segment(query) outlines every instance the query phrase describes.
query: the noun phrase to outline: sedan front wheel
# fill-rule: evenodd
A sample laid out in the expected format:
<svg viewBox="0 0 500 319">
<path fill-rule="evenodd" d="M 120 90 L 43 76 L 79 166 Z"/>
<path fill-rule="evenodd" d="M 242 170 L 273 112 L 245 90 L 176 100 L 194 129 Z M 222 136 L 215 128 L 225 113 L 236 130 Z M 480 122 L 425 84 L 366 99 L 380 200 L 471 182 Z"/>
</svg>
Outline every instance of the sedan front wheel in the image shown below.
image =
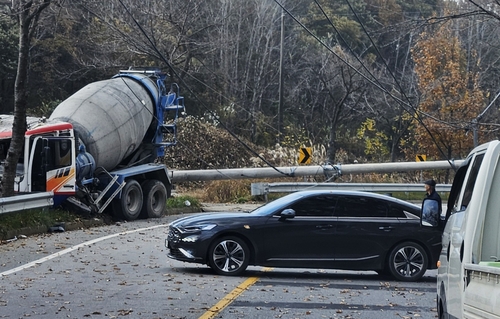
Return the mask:
<svg viewBox="0 0 500 319">
<path fill-rule="evenodd" d="M 245 271 L 249 262 L 249 250 L 245 242 L 241 238 L 231 236 L 217 239 L 210 247 L 208 258 L 209 265 L 218 275 L 238 275 Z"/>
<path fill-rule="evenodd" d="M 416 243 L 410 242 L 405 242 L 396 246 L 390 253 L 388 264 L 390 272 L 397 280 L 404 281 L 417 281 L 423 276 L 427 269 L 428 259 L 427 255 L 423 247 Z"/>
</svg>

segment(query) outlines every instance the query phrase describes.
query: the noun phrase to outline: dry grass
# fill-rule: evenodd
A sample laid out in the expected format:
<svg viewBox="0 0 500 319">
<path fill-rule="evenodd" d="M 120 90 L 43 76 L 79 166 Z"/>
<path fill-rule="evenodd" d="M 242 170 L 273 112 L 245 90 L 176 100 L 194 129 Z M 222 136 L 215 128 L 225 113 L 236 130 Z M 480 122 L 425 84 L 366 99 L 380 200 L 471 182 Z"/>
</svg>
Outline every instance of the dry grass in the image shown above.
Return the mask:
<svg viewBox="0 0 500 319">
<path fill-rule="evenodd" d="M 249 179 L 245 180 L 223 180 L 203 182 L 191 182 L 181 183 L 176 185 L 176 194 L 190 196 L 197 199 L 201 202 L 222 203 L 236 203 L 261 201 L 262 198 L 251 197 L 251 183 L 304 182 L 312 182 L 321 183 L 325 182 L 325 177 L 320 175 L 316 176 L 289 178 Z M 388 173 L 378 174 L 374 173 L 342 176 L 333 181 L 337 183 L 423 183 L 423 180 L 434 177 L 437 172 L 428 172 L 424 175 L 412 172 Z M 397 196 L 403 199 L 409 199 L 422 198 L 422 193 L 412 194 L 405 193 Z M 422 185 L 422 192 L 425 190 Z"/>
<path fill-rule="evenodd" d="M 251 183 L 255 181 L 247 180 L 225 180 L 221 181 L 212 181 L 200 183 L 180 183 L 176 188 L 176 193 L 192 197 L 197 199 L 202 202 L 220 203 L 237 202 L 247 202 L 252 200 L 250 191 L 251 189 Z"/>
<path fill-rule="evenodd" d="M 251 186 L 251 181 L 247 180 L 229 180 L 227 181 L 216 181 L 210 182 L 207 186 L 206 191 L 206 195 L 205 199 L 209 202 L 219 203 L 224 202 L 246 202 L 251 200 L 251 196 L 250 192 Z"/>
</svg>

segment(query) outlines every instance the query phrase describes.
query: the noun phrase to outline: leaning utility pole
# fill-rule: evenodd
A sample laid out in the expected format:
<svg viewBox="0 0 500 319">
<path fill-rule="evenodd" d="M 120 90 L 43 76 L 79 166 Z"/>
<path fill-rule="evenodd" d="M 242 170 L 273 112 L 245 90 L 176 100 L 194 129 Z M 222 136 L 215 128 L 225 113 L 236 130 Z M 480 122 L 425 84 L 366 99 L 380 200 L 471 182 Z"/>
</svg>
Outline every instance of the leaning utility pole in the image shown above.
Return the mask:
<svg viewBox="0 0 500 319">
<path fill-rule="evenodd" d="M 278 117 L 278 144 L 281 144 L 282 125 L 283 117 L 283 90 L 284 92 L 283 85 L 283 81 L 284 77 L 283 66 L 284 34 L 284 19 L 285 13 L 282 7 L 281 22 L 281 32 L 280 53 L 279 76 L 279 94 Z"/>
</svg>

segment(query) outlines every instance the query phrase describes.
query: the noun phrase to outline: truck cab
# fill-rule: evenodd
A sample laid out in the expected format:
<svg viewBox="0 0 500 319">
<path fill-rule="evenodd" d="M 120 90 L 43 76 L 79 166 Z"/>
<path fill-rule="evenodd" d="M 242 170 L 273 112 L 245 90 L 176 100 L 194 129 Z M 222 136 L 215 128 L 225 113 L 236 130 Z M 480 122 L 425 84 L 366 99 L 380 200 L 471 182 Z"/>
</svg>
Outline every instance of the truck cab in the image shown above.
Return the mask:
<svg viewBox="0 0 500 319">
<path fill-rule="evenodd" d="M 17 165 L 14 190 L 20 194 L 36 192 L 53 192 L 55 202 L 61 201 L 75 194 L 75 142 L 72 124 L 61 122 L 47 123 L 42 119 L 34 119 L 32 118 L 25 135 L 25 140 L 23 149 Z M 11 140 L 11 134 L 10 127 L 12 119 L 10 115 L 1 115 L 2 122 L 8 126 L 6 130 L 1 130 L 0 135 L 0 160 L 4 162 Z M 0 165 L 0 170 L 3 175 L 3 165 Z"/>
<path fill-rule="evenodd" d="M 498 264 L 500 253 L 500 238 L 499 234 L 500 224 L 500 158 L 500 142 L 496 140 L 479 146 L 472 150 L 457 172 L 451 188 L 445 220 L 446 224 L 442 239 L 442 249 L 438 264 L 437 289 L 437 306 L 439 318 L 500 318 L 499 312 L 500 306 L 500 277 L 494 273 L 500 269 L 493 264 Z M 494 288 L 478 285 L 475 281 L 481 277 L 490 283 L 497 282 Z M 487 266 L 484 273 L 478 274 L 480 266 Z"/>
</svg>

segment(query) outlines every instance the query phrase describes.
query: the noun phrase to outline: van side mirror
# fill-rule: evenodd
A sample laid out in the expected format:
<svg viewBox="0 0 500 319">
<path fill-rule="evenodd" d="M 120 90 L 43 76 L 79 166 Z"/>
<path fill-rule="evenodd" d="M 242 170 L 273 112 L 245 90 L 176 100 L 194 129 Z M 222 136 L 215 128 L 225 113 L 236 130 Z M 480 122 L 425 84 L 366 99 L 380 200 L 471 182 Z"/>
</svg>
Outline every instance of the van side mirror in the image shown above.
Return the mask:
<svg viewBox="0 0 500 319">
<path fill-rule="evenodd" d="M 439 202 L 433 199 L 425 199 L 423 202 L 421 213 L 421 222 L 422 226 L 431 227 L 438 227 L 439 225 L 440 215 Z"/>
</svg>

